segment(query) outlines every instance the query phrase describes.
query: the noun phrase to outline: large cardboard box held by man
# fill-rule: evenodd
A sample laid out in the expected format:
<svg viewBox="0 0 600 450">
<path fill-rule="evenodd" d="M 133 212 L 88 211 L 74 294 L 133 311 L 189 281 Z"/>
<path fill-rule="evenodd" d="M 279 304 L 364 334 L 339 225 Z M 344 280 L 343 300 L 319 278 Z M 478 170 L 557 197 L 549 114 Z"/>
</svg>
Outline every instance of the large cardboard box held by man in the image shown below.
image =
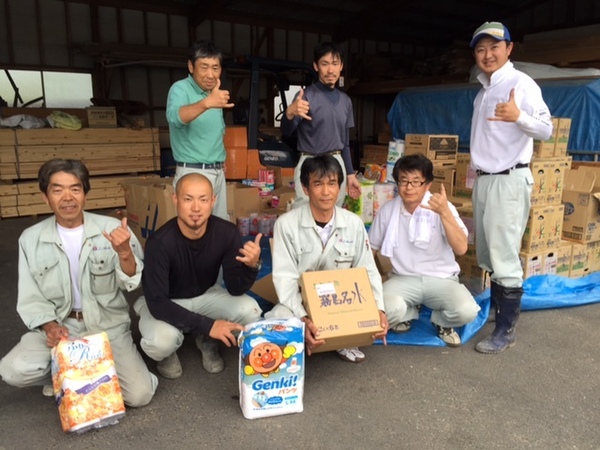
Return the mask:
<svg viewBox="0 0 600 450">
<path fill-rule="evenodd" d="M 577 242 L 586 243 L 600 240 L 600 169 L 582 166 L 575 170 L 570 170 L 566 173 L 562 198 L 564 208 L 563 237 Z"/>
<path fill-rule="evenodd" d="M 320 332 L 319 338 L 325 340 L 325 344 L 312 351 L 316 353 L 336 350 L 342 348 L 367 346 L 373 344 L 372 336 L 382 331 L 379 313 L 374 297 L 366 268 L 353 268 L 336 270 L 307 272 L 303 273 L 300 279 L 300 285 L 303 302 L 309 316 Z"/>
<path fill-rule="evenodd" d="M 176 209 L 172 198 L 173 194 L 173 178 L 147 178 L 139 177 L 125 179 L 120 182 L 124 191 L 128 220 L 128 224 L 142 245 L 144 245 L 147 238 L 170 219 L 176 216 Z"/>
</svg>

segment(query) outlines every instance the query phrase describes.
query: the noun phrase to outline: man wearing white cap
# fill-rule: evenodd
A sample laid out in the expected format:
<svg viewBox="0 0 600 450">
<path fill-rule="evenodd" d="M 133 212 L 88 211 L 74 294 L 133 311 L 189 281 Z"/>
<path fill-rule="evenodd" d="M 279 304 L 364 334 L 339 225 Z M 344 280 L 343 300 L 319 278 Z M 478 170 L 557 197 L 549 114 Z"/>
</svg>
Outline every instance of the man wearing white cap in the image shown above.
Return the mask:
<svg viewBox="0 0 600 450">
<path fill-rule="evenodd" d="M 471 132 L 471 163 L 478 174 L 473 190 L 473 204 L 476 228 L 476 246 L 478 262 L 483 269 L 491 273 L 491 300 L 496 309 L 496 325 L 491 335 L 477 344 L 476 350 L 482 353 L 498 353 L 516 344 L 515 328 L 519 315 L 522 295 L 523 274 L 519 259 L 519 251 L 529 212 L 533 178 L 529 165 L 533 152 L 533 139 L 547 140 L 553 134 L 549 110 L 542 97 L 540 88 L 529 76 L 515 69 L 509 59 L 513 46 L 508 29 L 500 22 L 486 22 L 474 32 L 470 45 L 473 50 L 476 63 L 482 73 L 477 76 L 483 87 L 475 98 Z"/>
</svg>

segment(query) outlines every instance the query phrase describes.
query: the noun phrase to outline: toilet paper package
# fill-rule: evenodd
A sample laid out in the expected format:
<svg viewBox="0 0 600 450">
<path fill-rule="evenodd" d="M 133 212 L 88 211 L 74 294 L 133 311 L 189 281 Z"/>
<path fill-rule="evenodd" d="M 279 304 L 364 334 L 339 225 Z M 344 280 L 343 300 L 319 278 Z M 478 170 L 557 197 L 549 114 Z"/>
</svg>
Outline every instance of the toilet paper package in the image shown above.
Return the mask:
<svg viewBox="0 0 600 450">
<path fill-rule="evenodd" d="M 240 406 L 245 417 L 251 419 L 303 412 L 304 362 L 304 323 L 296 317 L 287 319 L 277 319 L 263 320 L 247 325 L 238 338 L 239 356 Z"/>
<path fill-rule="evenodd" d="M 104 332 L 80 338 L 70 339 L 63 339 L 51 350 L 52 362 L 52 378 L 55 397 L 58 407 L 62 427 L 64 431 L 80 433 L 93 429 L 115 424 L 125 415 L 125 407 L 108 336 Z"/>
</svg>

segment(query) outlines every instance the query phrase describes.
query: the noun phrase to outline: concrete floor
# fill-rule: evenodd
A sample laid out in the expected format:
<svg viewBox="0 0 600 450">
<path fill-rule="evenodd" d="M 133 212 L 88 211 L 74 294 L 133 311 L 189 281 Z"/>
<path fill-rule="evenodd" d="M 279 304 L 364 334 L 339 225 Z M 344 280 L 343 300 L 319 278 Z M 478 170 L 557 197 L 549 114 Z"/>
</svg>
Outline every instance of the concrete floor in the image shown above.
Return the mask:
<svg viewBox="0 0 600 450">
<path fill-rule="evenodd" d="M 369 360 L 359 365 L 346 364 L 331 353 L 312 356 L 307 362 L 303 413 L 248 421 L 243 417 L 239 406 L 236 349 L 222 349 L 227 367 L 222 374 L 210 375 L 203 371 L 193 339 L 187 338 L 179 353 L 184 367 L 183 377 L 173 381 L 161 378 L 156 397 L 148 407 L 129 410 L 119 424 L 80 435 L 70 435 L 62 432 L 56 407 L 52 399 L 41 396 L 41 388 L 16 389 L 0 382 L 0 450 L 25 449 L 169 449 L 173 448 L 318 449 L 600 449 L 600 406 L 598 350 L 600 339 L 600 304 L 574 308 L 523 313 L 519 324 L 517 346 L 501 355 L 480 355 L 473 348 L 479 336 L 457 349 L 396 346 L 375 346 L 364 349 Z M 36 221 L 31 218 L 0 220 L 0 301 L 3 313 L 0 317 L 0 355 L 7 353 L 26 330 L 15 310 L 17 285 L 17 239 L 21 231 Z M 479 335 L 489 332 L 492 325 L 488 323 Z M 155 372 L 155 364 L 149 360 L 149 367 Z M 135 322 L 134 333 L 139 338 Z"/>
</svg>

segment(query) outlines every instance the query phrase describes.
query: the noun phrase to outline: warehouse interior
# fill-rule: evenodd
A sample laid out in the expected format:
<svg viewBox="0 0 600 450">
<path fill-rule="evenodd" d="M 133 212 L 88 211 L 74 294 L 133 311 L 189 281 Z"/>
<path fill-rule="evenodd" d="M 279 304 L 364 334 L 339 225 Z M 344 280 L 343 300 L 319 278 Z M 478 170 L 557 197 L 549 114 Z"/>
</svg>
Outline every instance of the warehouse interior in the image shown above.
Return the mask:
<svg viewBox="0 0 600 450">
<path fill-rule="evenodd" d="M 303 414 L 244 422 L 238 411 L 237 353 L 226 348 L 226 370 L 220 380 L 202 373 L 193 342 L 186 340 L 181 352 L 187 361 L 185 377 L 177 383 L 162 381 L 155 401 L 146 408 L 130 410 L 118 426 L 74 437 L 61 432 L 54 405 L 34 390 L 18 390 L 0 383 L 0 428 L 10 431 L 0 438 L 0 448 L 96 448 L 100 445 L 133 448 L 211 447 L 215 445 L 243 445 L 249 448 L 566 448 L 595 448 L 598 443 L 595 340 L 600 312 L 591 304 L 600 301 L 600 165 L 600 1 L 530 0 L 435 1 L 289 0 L 0 0 L 0 228 L 3 232 L 0 281 L 8 287 L 0 298 L 6 312 L 0 323 L 5 332 L 0 354 L 7 353 L 25 330 L 15 309 L 18 234 L 51 212 L 39 194 L 36 178 L 40 163 L 55 155 L 85 160 L 92 176 L 87 209 L 134 218 L 129 224 L 142 241 L 173 214 L 170 180 L 174 169 L 166 116 L 167 93 L 173 83 L 187 76 L 187 48 L 196 39 L 213 40 L 223 53 L 222 89 L 228 89 L 235 107 L 224 111 L 230 220 L 259 212 L 260 217 L 278 217 L 292 196 L 290 168 L 263 166 L 256 149 L 281 139 L 282 92 L 289 104 L 296 90 L 313 82 L 312 51 L 317 42 L 338 41 L 346 53 L 340 88 L 353 100 L 355 127 L 350 131 L 354 166 L 365 179 L 364 195 L 382 195 L 390 151 L 413 151 L 423 145 L 417 136 L 449 136 L 453 148 L 425 153 L 437 161 L 435 189 L 443 184 L 468 227 L 474 227 L 469 185 L 469 130 L 473 99 L 478 89 L 469 42 L 473 31 L 484 21 L 499 20 L 509 28 L 515 46 L 511 59 L 538 81 L 555 121 L 555 143 L 538 143 L 532 168 L 538 189 L 531 199 L 535 217 L 523 241 L 523 264 L 529 284 L 522 321 L 523 343 L 493 362 L 474 353 L 472 342 L 450 352 L 431 330 L 427 315 L 410 335 L 391 335 L 387 344 L 369 347 L 369 362 L 355 373 L 324 353 L 312 357 Z M 478 267 L 472 245 L 461 261 L 462 280 L 489 308 L 489 276 Z M 581 223 L 563 222 L 566 195 L 570 205 L 589 204 L 588 231 L 581 231 Z M 273 293 L 268 259 L 254 293 L 268 304 Z M 64 123 L 61 127 L 30 130 L 24 115 Z M 485 309 L 473 325 L 460 332 L 466 342 L 488 324 Z M 134 201 L 157 187 L 152 208 Z M 357 211 L 368 227 L 377 209 L 365 214 L 364 203 Z M 352 392 L 347 399 L 336 391 L 340 385 Z M 271 249 L 266 238 L 261 246 L 266 256 Z M 71 131 L 73 117 L 83 128 Z M 420 142 L 410 149 L 410 137 Z"/>
</svg>

